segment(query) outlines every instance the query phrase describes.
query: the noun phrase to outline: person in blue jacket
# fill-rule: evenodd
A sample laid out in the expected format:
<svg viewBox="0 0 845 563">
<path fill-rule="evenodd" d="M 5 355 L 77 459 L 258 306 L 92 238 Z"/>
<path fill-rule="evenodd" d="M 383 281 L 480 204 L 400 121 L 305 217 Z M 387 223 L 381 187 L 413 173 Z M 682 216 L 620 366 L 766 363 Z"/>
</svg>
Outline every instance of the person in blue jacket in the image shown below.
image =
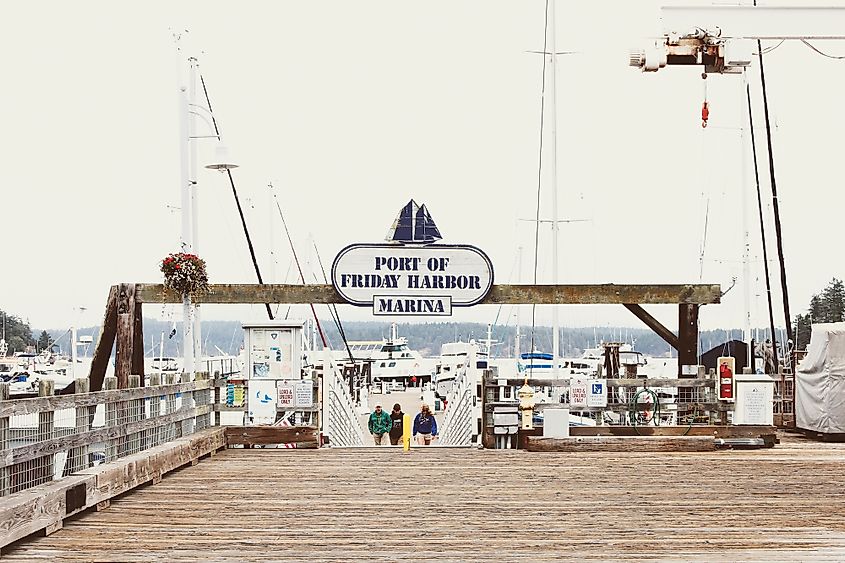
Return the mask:
<svg viewBox="0 0 845 563">
<path fill-rule="evenodd" d="M 429 405 L 422 403 L 420 412 L 415 417 L 413 425 L 413 435 L 419 445 L 430 445 L 432 441 L 437 435 L 437 424 L 434 415 L 431 413 Z"/>
</svg>

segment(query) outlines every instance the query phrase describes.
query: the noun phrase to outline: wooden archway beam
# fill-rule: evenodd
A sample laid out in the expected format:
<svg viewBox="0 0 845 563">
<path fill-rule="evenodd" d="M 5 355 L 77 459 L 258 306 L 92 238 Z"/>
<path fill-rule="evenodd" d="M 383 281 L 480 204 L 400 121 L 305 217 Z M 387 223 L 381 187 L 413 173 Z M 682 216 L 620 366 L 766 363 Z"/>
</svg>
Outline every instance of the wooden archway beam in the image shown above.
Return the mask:
<svg viewBox="0 0 845 563">
<path fill-rule="evenodd" d="M 721 291 L 719 284 L 657 284 L 627 285 L 605 284 L 571 284 L 567 285 L 494 285 L 482 304 L 693 304 L 698 305 L 720 303 Z M 195 302 L 207 304 L 255 304 L 268 303 L 291 304 L 344 304 L 345 302 L 330 284 L 293 285 L 289 284 L 216 284 L 210 286 L 210 292 L 196 297 Z M 166 290 L 162 284 L 136 284 L 136 301 L 143 303 L 181 303 L 181 296 L 174 292 Z"/>
</svg>

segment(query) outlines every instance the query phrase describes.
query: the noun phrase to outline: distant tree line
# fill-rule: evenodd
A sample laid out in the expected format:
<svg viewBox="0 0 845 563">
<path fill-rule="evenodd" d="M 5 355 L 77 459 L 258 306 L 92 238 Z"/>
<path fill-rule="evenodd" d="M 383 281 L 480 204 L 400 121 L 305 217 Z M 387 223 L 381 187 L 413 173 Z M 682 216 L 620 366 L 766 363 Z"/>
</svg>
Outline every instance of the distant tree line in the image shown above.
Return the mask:
<svg viewBox="0 0 845 563">
<path fill-rule="evenodd" d="M 658 336 L 646 328 L 602 327 L 561 327 L 560 352 L 563 357 L 578 357 L 587 349 L 598 346 L 603 342 L 626 342 L 642 353 L 656 357 L 675 356 L 676 352 Z M 437 357 L 444 343 L 455 341 L 484 340 L 487 335 L 487 325 L 482 323 L 454 322 L 425 322 L 421 323 L 398 323 L 397 328 L 398 335 L 407 338 L 410 347 L 426 357 Z M 144 350 L 147 358 L 160 356 L 178 357 L 182 355 L 182 324 L 144 318 Z M 208 355 L 238 354 L 243 343 L 243 332 L 240 321 L 205 321 L 202 325 L 203 352 Z M 9 351 L 23 351 L 25 342 L 42 349 L 47 342 L 53 349 L 66 354 L 70 354 L 70 339 L 67 330 L 37 329 L 34 333 L 26 323 L 17 320 L 23 328 L 17 328 L 13 333 L 19 336 L 14 345 L 10 343 Z M 348 340 L 377 340 L 390 337 L 390 322 L 344 322 L 343 327 Z M 493 353 L 494 357 L 514 357 L 517 353 L 515 346 L 516 326 L 492 326 Z M 731 339 L 742 339 L 741 329 L 703 330 L 699 336 L 699 349 L 703 352 L 720 345 Z M 552 352 L 552 328 L 543 326 L 535 328 L 533 336 L 533 349 Z M 321 319 L 322 328 L 330 346 L 336 350 L 343 350 L 344 345 L 339 333 L 331 319 Z M 531 326 L 521 326 L 520 352 L 528 352 L 532 346 Z M 79 336 L 91 336 L 94 343 L 86 352 L 91 355 L 99 336 L 99 327 L 85 327 L 78 330 Z M 770 337 L 767 330 L 758 330 L 760 341 Z M 12 333 L 7 326 L 7 341 Z M 317 346 L 322 346 L 318 335 Z"/>
</svg>

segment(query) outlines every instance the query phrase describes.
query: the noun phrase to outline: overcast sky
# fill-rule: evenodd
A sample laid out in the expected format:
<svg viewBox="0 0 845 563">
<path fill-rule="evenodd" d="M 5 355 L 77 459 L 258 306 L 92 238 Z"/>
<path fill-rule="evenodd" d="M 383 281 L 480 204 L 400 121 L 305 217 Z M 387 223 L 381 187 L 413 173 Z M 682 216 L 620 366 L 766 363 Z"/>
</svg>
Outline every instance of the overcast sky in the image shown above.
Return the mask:
<svg viewBox="0 0 845 563">
<path fill-rule="evenodd" d="M 453 0 L 417 2 L 152 2 L 127 6 L 109 2 L 19 2 L 6 8 L 7 24 L 0 38 L 4 78 L 0 97 L 3 257 L 0 278 L 0 307 L 41 327 L 99 324 L 109 286 L 121 282 L 160 282 L 159 261 L 178 247 L 180 216 L 177 97 L 178 69 L 188 53 L 197 55 L 226 144 L 240 167 L 234 173 L 266 282 L 284 282 L 292 259 L 267 183 L 273 182 L 310 281 L 314 281 L 313 239 L 327 268 L 345 244 L 381 241 L 400 208 L 411 198 L 427 205 L 446 242 L 476 244 L 492 257 L 498 283 L 529 282 L 533 276 L 533 224 L 536 207 L 542 56 L 529 52 L 543 47 L 544 0 Z M 577 52 L 558 58 L 558 196 L 560 217 L 586 220 L 561 226 L 559 283 L 720 283 L 725 290 L 739 277 L 722 304 L 703 308 L 701 327 L 742 326 L 742 189 L 756 199 L 750 162 L 743 183 L 740 131 L 747 124 L 744 93 L 739 76 L 712 76 L 707 80 L 711 127 L 699 126 L 704 87 L 697 68 L 671 68 L 647 75 L 627 66 L 628 49 L 644 45 L 659 29 L 657 2 L 558 2 L 557 50 Z M 845 277 L 845 253 L 840 248 L 843 205 L 841 132 L 845 129 L 845 61 L 826 59 L 797 42 L 787 42 L 765 57 L 790 295 L 794 315 L 834 276 Z M 201 168 L 199 253 L 206 259 L 213 284 L 256 281 L 226 176 Z M 563 326 L 639 324 L 620 307 L 562 307 Z M 756 325 L 767 324 L 756 200 L 752 199 L 752 311 Z M 551 284 L 550 229 L 541 228 L 537 281 Z M 261 318 L 263 308 L 208 307 L 203 318 Z M 769 228 L 770 198 L 762 117 L 758 115 L 758 147 Z M 454 318 L 492 322 L 496 306 L 457 311 Z M 175 307 L 148 305 L 145 315 L 168 318 L 180 314 Z M 678 324 L 674 307 L 652 309 L 671 328 Z M 543 188 L 541 216 L 551 217 L 551 185 Z M 845 56 L 845 42 L 817 42 L 827 52 Z M 344 318 L 370 319 L 368 309 L 341 308 Z M 201 163 L 213 157 L 213 142 L 198 140 Z M 186 29 L 179 57 L 171 31 Z M 749 76 L 760 109 L 757 68 Z M 773 241 L 769 249 L 773 275 L 778 273 Z M 504 309 L 499 321 L 513 323 L 513 310 Z M 519 247 L 523 248 L 521 274 L 516 268 Z"/>
</svg>

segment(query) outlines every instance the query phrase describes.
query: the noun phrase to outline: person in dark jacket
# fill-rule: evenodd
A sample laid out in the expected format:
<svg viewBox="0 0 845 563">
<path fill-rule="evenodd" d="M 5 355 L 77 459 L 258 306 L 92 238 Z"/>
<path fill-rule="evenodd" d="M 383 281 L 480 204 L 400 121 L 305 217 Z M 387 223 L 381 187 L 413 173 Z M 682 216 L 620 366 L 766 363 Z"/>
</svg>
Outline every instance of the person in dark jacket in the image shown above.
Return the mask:
<svg viewBox="0 0 845 563">
<path fill-rule="evenodd" d="M 416 415 L 413 426 L 413 435 L 416 439 L 418 444 L 423 445 L 430 445 L 432 441 L 437 435 L 437 424 L 433 414 L 431 413 L 429 405 L 422 403 L 420 412 Z"/>
<path fill-rule="evenodd" d="M 381 404 L 376 403 L 374 412 L 369 415 L 368 426 L 369 431 L 373 437 L 375 445 L 382 445 L 384 435 L 390 431 L 391 427 L 391 420 L 389 415 L 382 410 Z"/>
<path fill-rule="evenodd" d="M 402 412 L 400 404 L 396 403 L 393 407 L 390 417 L 392 424 L 389 434 L 391 445 L 398 445 L 403 435 L 404 428 L 403 424 L 404 418 L 404 413 Z"/>
</svg>

